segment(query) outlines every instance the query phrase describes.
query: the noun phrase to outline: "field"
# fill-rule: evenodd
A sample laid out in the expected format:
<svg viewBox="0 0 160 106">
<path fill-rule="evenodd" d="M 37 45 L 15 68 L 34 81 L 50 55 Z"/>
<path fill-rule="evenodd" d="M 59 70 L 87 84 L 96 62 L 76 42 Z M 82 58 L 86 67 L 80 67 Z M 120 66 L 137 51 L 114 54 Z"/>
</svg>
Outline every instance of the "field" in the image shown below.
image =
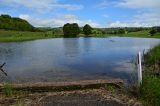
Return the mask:
<svg viewBox="0 0 160 106">
<path fill-rule="evenodd" d="M 40 39 L 56 38 L 58 38 L 62 37 L 62 34 L 58 34 L 51 32 L 53 31 L 41 32 L 37 32 L 21 31 L 10 31 L 0 30 L 0 42 L 8 42 L 23 41 L 33 40 Z M 139 31 L 137 32 L 132 32 L 124 34 L 117 34 L 111 35 L 113 34 L 107 34 L 101 35 L 103 34 L 95 35 L 97 34 L 92 34 L 91 37 L 108 37 L 112 36 L 127 37 L 135 37 L 150 38 L 160 38 L 160 33 L 157 33 L 153 36 L 149 36 L 149 35 L 148 31 Z M 83 37 L 84 35 L 82 34 L 78 35 Z"/>
<path fill-rule="evenodd" d="M 34 40 L 39 39 L 45 39 L 52 38 L 61 37 L 61 35 L 56 35 L 49 31 L 47 32 L 35 32 L 21 31 L 8 31 L 0 30 L 0 42 L 7 42 L 22 41 Z"/>
<path fill-rule="evenodd" d="M 153 36 L 149 36 L 149 31 L 145 30 L 143 31 L 131 32 L 123 34 L 118 34 L 114 35 L 110 34 L 102 35 L 105 36 L 114 36 L 127 37 L 134 37 L 147 38 L 160 38 L 160 33 L 157 33 Z"/>
</svg>

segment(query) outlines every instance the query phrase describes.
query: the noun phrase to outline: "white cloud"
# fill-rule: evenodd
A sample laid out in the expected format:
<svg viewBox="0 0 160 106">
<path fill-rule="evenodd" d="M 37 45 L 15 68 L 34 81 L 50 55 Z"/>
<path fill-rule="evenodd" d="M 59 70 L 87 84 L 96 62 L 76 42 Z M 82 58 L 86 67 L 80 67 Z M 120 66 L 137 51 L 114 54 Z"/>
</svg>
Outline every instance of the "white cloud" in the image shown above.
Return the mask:
<svg viewBox="0 0 160 106">
<path fill-rule="evenodd" d="M 107 25 L 107 27 L 141 27 L 146 26 L 137 22 L 129 23 L 130 22 L 126 23 L 128 22 L 115 21 L 116 22 L 113 22 Z"/>
<path fill-rule="evenodd" d="M 160 26 L 160 0 L 121 0 L 114 2 L 116 1 L 103 0 L 103 2 L 99 3 L 97 7 L 102 8 L 107 8 L 109 6 L 121 8 L 126 8 L 133 9 L 135 10 L 135 14 L 131 14 L 133 15 L 131 16 L 127 19 L 127 17 L 126 16 L 123 20 L 125 21 L 119 21 L 118 17 L 117 20 L 118 21 L 114 21 L 112 22 L 111 20 L 111 23 L 107 24 L 107 27 L 141 27 L 156 26 Z M 104 15 L 102 16 L 109 19 L 107 20 L 110 21 L 110 17 L 108 18 L 108 15 Z"/>
<path fill-rule="evenodd" d="M 77 17 L 77 16 L 70 14 L 59 15 L 52 18 L 44 18 L 46 19 L 42 18 L 44 19 L 40 18 L 36 18 L 30 17 L 30 16 L 26 14 L 23 14 L 19 16 L 19 17 L 28 21 L 33 25 L 35 26 L 52 27 L 62 27 L 64 24 L 69 23 L 77 23 L 81 26 L 84 26 L 85 24 L 89 24 L 93 27 L 98 27 L 101 26 L 97 23 L 91 20 L 82 20 Z"/>
<path fill-rule="evenodd" d="M 115 2 L 106 0 L 104 0 L 98 4 L 93 7 L 97 8 L 104 9 L 108 7 L 110 7 L 110 6 L 115 4 Z"/>
<path fill-rule="evenodd" d="M 18 16 L 20 17 L 18 18 L 21 18 L 27 20 L 31 17 L 30 16 L 26 14 L 22 14 Z"/>
<path fill-rule="evenodd" d="M 117 2 L 117 6 L 119 6 L 127 8 L 160 8 L 160 0 L 123 0 L 119 2 Z"/>
<path fill-rule="evenodd" d="M 140 24 L 145 24 L 145 26 L 159 26 L 160 24 L 160 14 L 156 12 L 147 12 L 149 13 L 143 12 L 145 13 L 141 13 L 134 16 L 134 21 L 137 22 L 142 23 Z"/>
<path fill-rule="evenodd" d="M 140 13 L 134 16 L 133 16 L 131 20 L 125 22 L 117 21 L 113 22 L 109 24 L 108 23 L 108 27 L 146 27 L 159 26 L 160 24 L 160 14 L 159 14 L 155 12 L 151 13 L 153 12 L 147 12 L 149 13 L 143 12 L 145 13 Z"/>
<path fill-rule="evenodd" d="M 3 14 L 4 14 L 4 12 L 0 10 L 0 15 Z"/>
<path fill-rule="evenodd" d="M 75 5 L 67 4 L 59 3 L 59 0 L 1 0 L 1 5 L 3 5 L 7 6 L 20 8 L 22 7 L 26 7 L 26 8 L 40 12 L 44 12 L 52 10 L 59 8 L 61 8 L 69 10 L 74 10 L 81 9 L 84 7 L 81 5 Z"/>
<path fill-rule="evenodd" d="M 109 18 L 109 15 L 105 14 L 104 13 L 103 17 L 108 18 Z"/>
</svg>

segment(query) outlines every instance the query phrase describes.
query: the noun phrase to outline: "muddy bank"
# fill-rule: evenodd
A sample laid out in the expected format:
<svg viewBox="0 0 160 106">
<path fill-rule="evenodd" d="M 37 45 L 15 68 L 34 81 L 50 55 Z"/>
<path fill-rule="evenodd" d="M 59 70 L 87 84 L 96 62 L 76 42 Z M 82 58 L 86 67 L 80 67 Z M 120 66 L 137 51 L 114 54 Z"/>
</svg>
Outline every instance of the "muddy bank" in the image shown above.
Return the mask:
<svg viewBox="0 0 160 106">
<path fill-rule="evenodd" d="M 31 84 L 33 83 L 19 84 L 12 84 L 13 89 L 16 91 L 21 91 L 38 92 L 50 92 L 67 91 L 78 90 L 93 89 L 97 89 L 102 87 L 106 87 L 104 86 L 109 85 L 114 86 L 120 89 L 123 84 L 123 80 L 117 79 L 112 80 L 114 79 L 110 80 L 85 80 L 81 81 L 65 82 L 58 82 L 42 83 L 35 83 Z M 4 88 L 2 83 L 0 86 L 0 91 L 3 91 Z"/>
<path fill-rule="evenodd" d="M 76 106 L 74 105 L 83 106 L 141 106 L 143 105 L 134 98 L 134 97 L 126 95 L 123 93 L 122 93 L 120 89 L 114 90 L 103 88 L 99 89 L 85 90 L 67 91 L 57 92 L 39 93 L 34 93 L 26 95 L 17 96 L 2 98 L 0 100 L 0 105 L 8 106 L 12 105 L 37 106 Z"/>
<path fill-rule="evenodd" d="M 8 106 L 12 105 L 31 106 L 76 106 L 74 105 L 83 106 L 143 106 L 132 96 L 128 95 L 126 91 L 123 88 L 123 81 L 118 79 L 116 80 L 90 80 L 74 82 L 63 82 L 49 83 L 41 84 L 43 83 L 31 84 L 18 84 L 12 85 L 14 93 L 14 94 L 8 96 L 4 94 L 3 90 L 4 92 L 5 88 L 1 84 L 0 91 L 1 89 L 0 98 L 0 105 Z"/>
</svg>

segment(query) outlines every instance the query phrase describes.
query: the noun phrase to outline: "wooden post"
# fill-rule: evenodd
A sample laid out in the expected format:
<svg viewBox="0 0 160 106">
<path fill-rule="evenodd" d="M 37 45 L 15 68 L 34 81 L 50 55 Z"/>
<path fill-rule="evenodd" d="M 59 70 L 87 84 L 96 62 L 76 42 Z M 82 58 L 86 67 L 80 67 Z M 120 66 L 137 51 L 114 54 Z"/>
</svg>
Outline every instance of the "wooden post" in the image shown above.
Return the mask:
<svg viewBox="0 0 160 106">
<path fill-rule="evenodd" d="M 140 86 L 142 83 L 142 70 L 141 57 L 141 52 L 139 52 L 138 55 L 138 85 Z"/>
</svg>

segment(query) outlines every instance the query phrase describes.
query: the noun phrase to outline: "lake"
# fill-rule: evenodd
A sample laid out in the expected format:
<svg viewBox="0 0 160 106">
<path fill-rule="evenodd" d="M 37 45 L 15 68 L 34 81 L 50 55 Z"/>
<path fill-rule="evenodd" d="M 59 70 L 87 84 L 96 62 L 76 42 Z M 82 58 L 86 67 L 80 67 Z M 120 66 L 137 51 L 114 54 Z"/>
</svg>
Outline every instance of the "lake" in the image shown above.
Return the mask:
<svg viewBox="0 0 160 106">
<path fill-rule="evenodd" d="M 97 38 L 86 38 L 80 37 L 82 38 L 59 38 L 39 40 L 30 41 L 22 42 L 4 43 L 0 43 L 0 64 L 6 62 L 4 68 L 8 75 L 9 76 L 5 76 L 1 71 L 0 74 L 0 82 L 6 82 L 18 83 L 41 82 L 64 81 L 88 80 L 92 79 L 103 79 L 118 78 L 122 79 L 126 81 L 131 81 L 136 75 L 137 69 L 135 65 L 136 58 L 138 51 L 146 51 L 151 48 L 160 43 L 160 39 L 140 38 L 119 37 Z"/>
</svg>

